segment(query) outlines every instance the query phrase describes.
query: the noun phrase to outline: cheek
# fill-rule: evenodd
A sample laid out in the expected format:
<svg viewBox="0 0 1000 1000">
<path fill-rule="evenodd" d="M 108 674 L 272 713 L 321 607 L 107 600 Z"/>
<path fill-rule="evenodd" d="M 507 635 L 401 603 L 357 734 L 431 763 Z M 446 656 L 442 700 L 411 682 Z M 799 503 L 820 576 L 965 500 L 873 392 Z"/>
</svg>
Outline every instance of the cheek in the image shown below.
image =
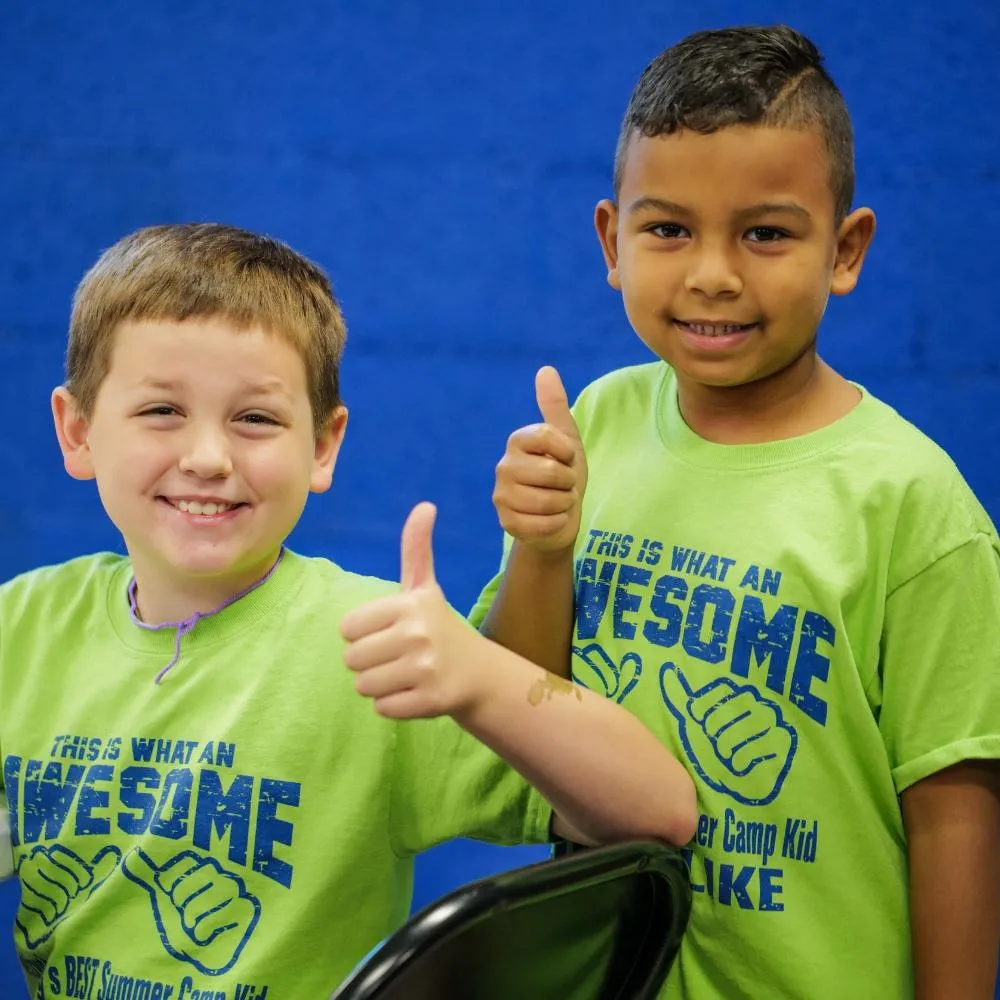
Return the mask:
<svg viewBox="0 0 1000 1000">
<path fill-rule="evenodd" d="M 822 314 L 829 294 L 829 271 L 824 266 L 823 261 L 815 257 L 790 260 L 783 268 L 767 268 L 755 283 L 764 311 L 792 313 L 796 315 L 813 315 Z"/>
<path fill-rule="evenodd" d="M 294 495 L 308 488 L 308 479 L 311 472 L 312 450 L 307 452 L 301 444 L 284 441 L 268 442 L 266 447 L 250 448 L 241 463 L 245 474 L 257 489 L 276 495 L 286 494 Z"/>
<path fill-rule="evenodd" d="M 91 450 L 96 474 L 99 482 L 103 481 L 105 487 L 121 493 L 123 488 L 141 488 L 159 479 L 174 463 L 174 459 L 164 440 L 146 436 L 137 439 L 126 433 L 120 433 L 111 442 L 103 438 L 91 439 Z"/>
<path fill-rule="evenodd" d="M 683 282 L 680 261 L 665 253 L 646 253 L 634 253 L 624 264 L 620 271 L 622 292 L 625 297 L 627 310 L 633 309 L 640 312 L 659 311 L 670 298 L 679 283 Z"/>
</svg>

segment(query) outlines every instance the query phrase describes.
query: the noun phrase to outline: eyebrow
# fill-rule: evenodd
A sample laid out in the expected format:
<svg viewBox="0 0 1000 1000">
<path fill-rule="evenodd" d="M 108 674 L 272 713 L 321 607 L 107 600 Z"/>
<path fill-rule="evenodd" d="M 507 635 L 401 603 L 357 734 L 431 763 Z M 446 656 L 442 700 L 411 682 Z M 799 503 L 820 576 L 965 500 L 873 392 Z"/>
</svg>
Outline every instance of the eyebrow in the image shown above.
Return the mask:
<svg viewBox="0 0 1000 1000">
<path fill-rule="evenodd" d="M 764 202 L 740 210 L 735 214 L 740 218 L 744 218 L 767 214 L 792 214 L 805 220 L 811 220 L 811 215 L 805 208 L 794 202 Z M 679 204 L 668 200 L 648 196 L 638 198 L 627 207 L 627 214 L 633 214 L 648 210 L 657 211 L 669 214 L 686 216 L 691 214 L 690 210 Z"/>
<path fill-rule="evenodd" d="M 259 382 L 249 382 L 240 387 L 241 392 L 251 396 L 272 395 L 278 395 L 291 398 L 291 394 L 287 390 L 281 380 L 275 377 L 266 379 Z M 134 387 L 138 389 L 148 389 L 172 393 L 184 388 L 184 383 L 175 381 L 149 377 L 139 380 Z"/>
<path fill-rule="evenodd" d="M 736 214 L 741 217 L 747 217 L 766 214 L 792 214 L 805 220 L 811 220 L 812 216 L 804 207 L 794 202 L 764 202 L 741 210 Z"/>
<path fill-rule="evenodd" d="M 689 214 L 689 210 L 678 204 L 667 200 L 647 196 L 638 198 L 627 207 L 627 214 L 633 214 L 645 210 L 654 210 L 672 214 Z"/>
<path fill-rule="evenodd" d="M 174 391 L 179 388 L 179 383 L 167 380 L 146 377 L 136 382 L 134 387 L 138 389 L 151 389 L 169 392 Z"/>
</svg>

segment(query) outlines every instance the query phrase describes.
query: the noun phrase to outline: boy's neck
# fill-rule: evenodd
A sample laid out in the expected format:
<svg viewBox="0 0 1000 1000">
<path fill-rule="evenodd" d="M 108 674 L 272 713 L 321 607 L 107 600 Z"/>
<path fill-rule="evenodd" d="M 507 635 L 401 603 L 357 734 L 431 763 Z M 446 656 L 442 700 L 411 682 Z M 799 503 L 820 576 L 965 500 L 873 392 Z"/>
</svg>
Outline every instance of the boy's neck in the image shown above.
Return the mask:
<svg viewBox="0 0 1000 1000">
<path fill-rule="evenodd" d="M 129 591 L 132 614 L 143 624 L 153 627 L 179 624 L 216 613 L 239 599 L 266 581 L 277 568 L 283 554 L 283 549 L 265 561 L 239 574 L 221 579 L 171 581 L 147 571 L 133 560 L 134 579 Z"/>
<path fill-rule="evenodd" d="M 861 399 L 860 391 L 831 368 L 813 352 L 808 352 L 793 365 L 768 378 L 734 387 L 714 387 L 678 378 L 678 404 L 685 423 L 702 438 L 713 443 L 728 445 L 760 444 L 801 436 L 825 427 L 849 413 Z"/>
</svg>

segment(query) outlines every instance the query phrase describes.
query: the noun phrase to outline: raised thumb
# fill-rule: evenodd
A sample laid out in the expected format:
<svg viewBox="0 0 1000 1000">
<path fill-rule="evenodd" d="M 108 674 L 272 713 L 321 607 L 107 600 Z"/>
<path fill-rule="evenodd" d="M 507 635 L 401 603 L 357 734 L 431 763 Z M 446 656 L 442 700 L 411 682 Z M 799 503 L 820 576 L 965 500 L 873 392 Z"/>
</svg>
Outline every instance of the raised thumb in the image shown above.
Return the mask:
<svg viewBox="0 0 1000 1000">
<path fill-rule="evenodd" d="M 544 422 L 575 438 L 579 437 L 578 429 L 570 409 L 567 394 L 557 369 L 546 365 L 538 371 L 535 379 L 536 401 Z"/>
<path fill-rule="evenodd" d="M 149 892 L 154 898 L 162 891 L 157 878 L 159 870 L 145 852 L 138 848 L 134 848 L 125 855 L 121 863 L 124 874 L 132 881 Z"/>
<path fill-rule="evenodd" d="M 401 540 L 401 585 L 404 590 L 410 590 L 435 581 L 432 542 L 433 529 L 437 513 L 435 505 L 428 502 L 421 502 L 414 507 L 404 524 Z"/>
<path fill-rule="evenodd" d="M 116 846 L 110 845 L 100 850 L 95 856 L 90 866 L 91 870 L 91 887 L 96 888 L 114 873 L 121 860 L 121 852 Z"/>
<path fill-rule="evenodd" d="M 693 692 L 687 680 L 678 667 L 671 663 L 665 663 L 661 671 L 661 687 L 664 698 L 675 711 L 675 713 L 690 716 L 690 704 L 693 696 Z"/>
</svg>

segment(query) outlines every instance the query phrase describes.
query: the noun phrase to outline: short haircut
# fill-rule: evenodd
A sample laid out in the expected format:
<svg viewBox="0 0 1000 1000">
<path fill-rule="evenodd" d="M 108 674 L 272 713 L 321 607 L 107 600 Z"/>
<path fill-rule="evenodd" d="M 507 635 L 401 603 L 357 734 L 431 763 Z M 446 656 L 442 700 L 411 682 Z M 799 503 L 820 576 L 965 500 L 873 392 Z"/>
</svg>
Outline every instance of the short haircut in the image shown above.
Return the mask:
<svg viewBox="0 0 1000 1000">
<path fill-rule="evenodd" d="M 660 54 L 646 67 L 631 96 L 619 136 L 614 169 L 614 189 L 616 198 L 620 190 L 628 145 L 635 132 L 650 138 L 686 129 L 707 134 L 732 125 L 757 125 L 819 130 L 828 153 L 836 219 L 838 223 L 851 211 L 855 181 L 852 124 L 843 96 L 823 66 L 823 58 L 817 47 L 806 37 L 786 25 L 766 27 L 744 26 L 694 33 Z"/>
<path fill-rule="evenodd" d="M 122 239 L 102 254 L 80 283 L 74 296 L 66 359 L 66 385 L 85 415 L 92 415 L 100 387 L 109 372 L 116 335 L 123 324 L 132 321 L 182 321 L 218 317 L 245 331 L 258 327 L 290 344 L 303 359 L 316 433 L 322 432 L 339 403 L 339 365 L 346 337 L 346 327 L 328 277 L 320 267 L 277 240 L 239 228 L 216 224 L 175 224 L 144 228 Z"/>
</svg>

